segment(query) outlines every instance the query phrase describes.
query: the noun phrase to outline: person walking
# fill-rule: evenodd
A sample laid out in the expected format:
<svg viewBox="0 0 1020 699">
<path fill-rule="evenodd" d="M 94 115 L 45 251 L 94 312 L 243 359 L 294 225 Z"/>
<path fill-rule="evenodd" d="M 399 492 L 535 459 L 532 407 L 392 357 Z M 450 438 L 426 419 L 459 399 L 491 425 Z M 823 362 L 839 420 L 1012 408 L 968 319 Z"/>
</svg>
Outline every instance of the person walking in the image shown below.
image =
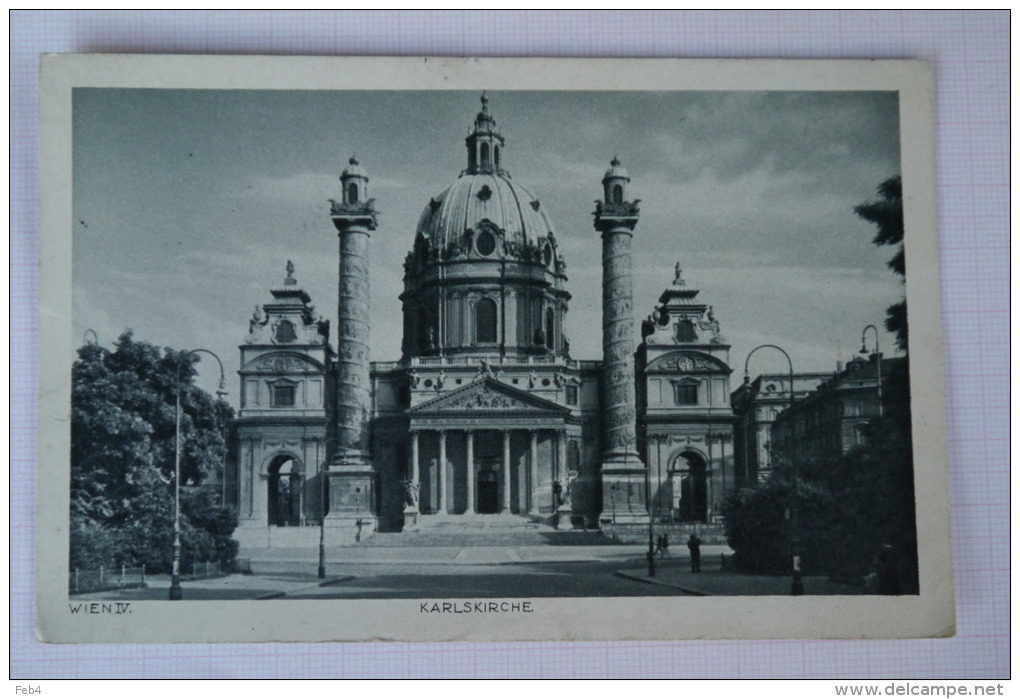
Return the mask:
<svg viewBox="0 0 1020 699">
<path fill-rule="evenodd" d="M 663 557 L 669 557 L 669 538 L 667 533 L 663 533 L 661 536 L 660 545 L 660 552 Z"/>
<path fill-rule="evenodd" d="M 687 542 L 687 546 L 689 550 L 691 558 L 691 571 L 694 573 L 700 573 L 700 547 L 702 542 L 696 533 L 692 533 Z"/>
</svg>

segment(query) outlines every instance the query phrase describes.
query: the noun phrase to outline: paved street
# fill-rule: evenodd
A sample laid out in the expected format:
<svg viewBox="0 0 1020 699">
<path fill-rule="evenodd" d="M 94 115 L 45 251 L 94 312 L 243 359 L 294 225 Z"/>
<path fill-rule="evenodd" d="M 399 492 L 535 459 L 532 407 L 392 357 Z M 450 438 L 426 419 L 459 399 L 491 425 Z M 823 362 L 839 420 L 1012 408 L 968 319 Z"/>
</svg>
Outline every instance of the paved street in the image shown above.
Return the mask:
<svg viewBox="0 0 1020 699">
<path fill-rule="evenodd" d="M 302 599 L 397 598 L 448 599 L 574 597 L 666 596 L 686 595 L 682 590 L 659 586 L 615 575 L 616 563 L 602 561 L 527 563 L 511 565 L 436 565 L 358 565 L 342 567 L 353 579 L 288 594 L 288 598 Z M 641 564 L 641 560 L 630 560 L 631 565 Z"/>
<path fill-rule="evenodd" d="M 318 549 L 262 550 L 252 561 L 253 574 L 183 581 L 184 599 L 445 599 L 723 595 L 789 595 L 789 576 L 752 576 L 720 570 L 720 553 L 729 550 L 722 546 L 704 546 L 702 574 L 691 574 L 687 555 L 656 559 L 656 576 L 649 578 L 643 548 L 632 545 L 575 547 L 525 546 L 508 547 L 496 546 L 418 548 L 397 546 L 333 548 L 327 551 L 326 580 L 317 579 Z M 118 590 L 74 596 L 82 600 L 166 600 L 170 580 L 165 576 L 150 576 L 148 588 Z M 804 581 L 806 595 L 856 595 L 865 592 L 860 588 L 830 582 L 824 578 L 807 576 Z"/>
</svg>

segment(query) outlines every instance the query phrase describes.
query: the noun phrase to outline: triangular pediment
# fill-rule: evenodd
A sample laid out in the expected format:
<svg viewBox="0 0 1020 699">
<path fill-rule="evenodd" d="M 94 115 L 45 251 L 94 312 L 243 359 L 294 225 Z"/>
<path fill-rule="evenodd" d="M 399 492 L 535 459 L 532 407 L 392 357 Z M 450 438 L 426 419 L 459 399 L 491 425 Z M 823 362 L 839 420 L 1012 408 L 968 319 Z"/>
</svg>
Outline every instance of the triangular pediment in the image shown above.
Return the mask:
<svg viewBox="0 0 1020 699">
<path fill-rule="evenodd" d="M 570 413 L 568 409 L 553 402 L 536 396 L 493 378 L 484 378 L 458 389 L 425 402 L 408 410 L 408 414 L 418 416 L 428 414 L 461 412 L 483 410 L 489 412 L 501 412 L 527 413 L 547 415 L 565 415 Z"/>
</svg>

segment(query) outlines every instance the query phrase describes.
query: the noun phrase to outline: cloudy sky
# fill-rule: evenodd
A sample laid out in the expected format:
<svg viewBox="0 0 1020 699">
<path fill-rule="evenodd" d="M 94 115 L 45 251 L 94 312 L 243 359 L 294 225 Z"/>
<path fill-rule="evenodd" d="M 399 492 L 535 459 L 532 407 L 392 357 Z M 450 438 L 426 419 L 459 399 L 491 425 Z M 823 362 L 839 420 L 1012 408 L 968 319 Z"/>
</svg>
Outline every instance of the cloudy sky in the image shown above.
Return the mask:
<svg viewBox="0 0 1020 699">
<path fill-rule="evenodd" d="M 466 167 L 465 137 L 480 104 L 476 92 L 336 92 L 78 89 L 74 94 L 74 337 L 93 329 L 108 348 L 125 328 L 156 345 L 214 350 L 225 362 L 235 403 L 239 349 L 255 305 L 270 301 L 269 289 L 283 280 L 288 259 L 322 315 L 335 319 L 337 242 L 327 199 L 339 197 L 338 175 L 353 152 L 371 176 L 370 191 L 381 213 L 370 247 L 374 360 L 399 359 L 401 267 L 422 208 Z M 617 153 L 632 177 L 632 195 L 643 200 L 634 245 L 636 320 L 650 313 L 679 260 L 687 280 L 714 309 L 731 349 L 731 364 L 738 382 L 748 351 L 760 343 L 775 343 L 791 353 L 796 371 L 830 370 L 858 350 L 863 326 L 883 323 L 885 308 L 902 296 L 902 284 L 884 265 L 893 251 L 872 246 L 873 229 L 854 215 L 853 206 L 874 197 L 877 184 L 900 171 L 898 106 L 895 92 L 499 92 L 489 92 L 491 110 L 507 141 L 502 164 L 542 200 L 555 225 L 574 296 L 567 319 L 573 357 L 598 359 L 601 354 L 600 243 L 591 214 L 608 161 Z M 752 374 L 786 369 L 783 357 L 763 350 L 752 360 Z M 893 338 L 882 332 L 882 350 L 893 355 Z"/>
</svg>

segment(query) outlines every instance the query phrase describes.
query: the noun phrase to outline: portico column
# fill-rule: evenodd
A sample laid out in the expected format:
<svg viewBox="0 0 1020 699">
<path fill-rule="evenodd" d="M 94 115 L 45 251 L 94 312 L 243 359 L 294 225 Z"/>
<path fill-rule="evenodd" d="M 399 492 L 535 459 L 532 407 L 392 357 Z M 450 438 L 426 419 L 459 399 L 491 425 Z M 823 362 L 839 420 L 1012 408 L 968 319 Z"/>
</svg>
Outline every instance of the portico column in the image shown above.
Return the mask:
<svg viewBox="0 0 1020 699">
<path fill-rule="evenodd" d="M 557 433 L 557 479 L 563 486 L 565 479 L 569 476 L 566 462 L 567 458 L 566 450 L 567 448 L 567 437 L 566 430 L 559 430 Z"/>
<path fill-rule="evenodd" d="M 472 514 L 475 512 L 475 483 L 474 460 L 474 447 L 473 430 L 466 430 L 466 450 L 467 472 L 466 476 L 467 482 L 467 501 L 465 513 Z"/>
<path fill-rule="evenodd" d="M 510 430 L 503 430 L 503 479 L 504 483 L 502 507 L 502 512 L 509 513 L 511 510 L 511 474 L 510 470 L 511 466 L 510 461 Z"/>
<path fill-rule="evenodd" d="M 534 494 L 538 481 L 538 455 L 537 442 L 538 434 L 537 430 L 529 430 L 530 440 L 529 467 L 530 474 L 528 488 L 529 512 L 533 514 L 538 514 L 538 504 Z"/>
<path fill-rule="evenodd" d="M 416 484 L 420 482 L 419 449 L 419 432 L 415 430 L 411 432 L 412 441 L 411 446 L 412 461 L 411 466 L 411 473 L 410 478 L 412 482 Z"/>
<path fill-rule="evenodd" d="M 439 463 L 437 469 L 437 506 L 438 514 L 446 514 L 446 505 L 444 496 L 447 483 L 447 475 L 446 471 L 447 463 L 446 440 L 446 430 L 438 430 L 439 442 Z"/>
</svg>

